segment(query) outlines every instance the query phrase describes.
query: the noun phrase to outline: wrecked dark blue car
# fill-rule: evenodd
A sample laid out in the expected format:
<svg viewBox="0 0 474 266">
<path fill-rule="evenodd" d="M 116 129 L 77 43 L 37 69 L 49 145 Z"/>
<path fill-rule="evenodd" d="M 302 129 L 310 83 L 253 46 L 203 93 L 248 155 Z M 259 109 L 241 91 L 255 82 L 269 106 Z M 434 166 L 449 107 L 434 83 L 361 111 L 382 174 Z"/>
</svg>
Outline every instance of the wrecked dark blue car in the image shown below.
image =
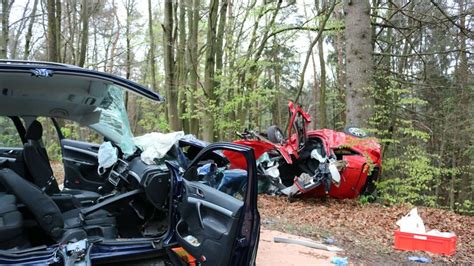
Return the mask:
<svg viewBox="0 0 474 266">
<path fill-rule="evenodd" d="M 161 96 L 131 81 L 108 74 L 66 65 L 40 62 L 0 61 L 0 137 L 0 164 L 0 264 L 78 264 L 85 265 L 102 262 L 116 262 L 163 256 L 178 264 L 183 262 L 182 258 L 196 260 L 197 265 L 247 265 L 255 263 L 259 230 L 259 216 L 257 208 L 257 187 L 255 158 L 251 148 L 229 143 L 207 144 L 193 138 L 182 138 L 167 149 L 166 153 L 149 161 L 143 159 L 144 148 L 137 145 L 131 132 L 124 103 L 125 93 L 129 92 L 156 102 L 164 101 Z M 61 150 L 64 169 L 64 182 L 58 182 L 54 175 L 44 143 L 44 130 L 54 130 Z M 64 123 L 73 123 L 89 129 L 103 137 L 103 143 L 89 143 L 65 138 Z M 230 170 L 225 152 L 239 154 L 247 163 L 246 169 Z M 215 183 L 211 184 L 198 170 L 207 165 L 212 165 L 222 174 L 213 176 Z"/>
</svg>

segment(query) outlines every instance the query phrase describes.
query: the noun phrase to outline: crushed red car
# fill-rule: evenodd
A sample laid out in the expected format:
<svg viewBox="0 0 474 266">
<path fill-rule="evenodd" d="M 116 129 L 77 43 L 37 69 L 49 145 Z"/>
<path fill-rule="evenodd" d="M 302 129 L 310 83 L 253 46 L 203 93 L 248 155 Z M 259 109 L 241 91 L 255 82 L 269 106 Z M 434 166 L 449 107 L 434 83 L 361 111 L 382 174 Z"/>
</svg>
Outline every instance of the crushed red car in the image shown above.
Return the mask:
<svg viewBox="0 0 474 266">
<path fill-rule="evenodd" d="M 287 138 L 277 126 L 270 126 L 265 134 L 247 130 L 236 134 L 241 138 L 233 142 L 254 148 L 259 176 L 259 191 L 274 194 L 284 194 L 290 197 L 300 196 L 305 197 L 319 197 L 327 195 L 336 198 L 354 198 L 360 195 L 368 195 L 375 192 L 375 182 L 381 174 L 381 146 L 376 139 L 367 136 L 366 132 L 356 127 L 347 127 L 343 133 L 329 129 L 307 130 L 312 118 L 299 106 L 290 101 L 288 105 L 289 111 L 289 121 L 287 129 Z M 245 162 L 230 152 L 226 152 L 225 156 L 230 160 L 232 169 L 245 167 Z"/>
</svg>

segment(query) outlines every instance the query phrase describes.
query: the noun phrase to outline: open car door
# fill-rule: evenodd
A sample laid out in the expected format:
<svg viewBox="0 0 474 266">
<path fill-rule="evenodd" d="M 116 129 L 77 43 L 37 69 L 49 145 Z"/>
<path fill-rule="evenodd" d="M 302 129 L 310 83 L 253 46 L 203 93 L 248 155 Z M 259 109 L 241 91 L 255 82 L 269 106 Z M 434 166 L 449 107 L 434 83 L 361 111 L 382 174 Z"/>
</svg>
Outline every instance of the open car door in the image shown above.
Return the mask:
<svg viewBox="0 0 474 266">
<path fill-rule="evenodd" d="M 289 119 L 287 131 L 288 137 L 288 142 L 290 147 L 296 151 L 292 153 L 296 155 L 298 151 L 304 148 L 307 140 L 307 127 L 311 121 L 310 115 L 305 112 L 299 105 L 295 105 L 291 100 L 288 104 L 289 112 Z"/>
<path fill-rule="evenodd" d="M 182 179 L 176 173 L 179 191 L 176 210 L 178 219 L 176 225 L 175 232 L 176 242 L 197 260 L 201 265 L 254 265 L 258 243 L 260 220 L 257 208 L 257 189 L 256 166 L 253 149 L 241 145 L 226 143 L 216 143 L 204 148 L 189 165 Z M 230 165 L 223 152 L 242 156 L 246 161 L 246 169 L 229 169 Z"/>
</svg>

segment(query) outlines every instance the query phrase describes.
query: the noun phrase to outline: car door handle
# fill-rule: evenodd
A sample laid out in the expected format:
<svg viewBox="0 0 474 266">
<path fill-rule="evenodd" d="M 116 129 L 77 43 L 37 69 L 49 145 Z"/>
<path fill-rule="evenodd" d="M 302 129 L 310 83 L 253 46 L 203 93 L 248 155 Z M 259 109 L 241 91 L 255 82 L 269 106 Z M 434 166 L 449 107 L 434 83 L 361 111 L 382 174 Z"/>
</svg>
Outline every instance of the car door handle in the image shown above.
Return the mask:
<svg viewBox="0 0 474 266">
<path fill-rule="evenodd" d="M 204 198 L 204 194 L 202 190 L 198 188 L 196 188 L 196 195 L 201 196 L 199 197 Z"/>
<path fill-rule="evenodd" d="M 188 203 L 193 204 L 194 204 L 199 211 L 201 210 L 201 207 L 203 207 L 211 209 L 224 215 L 228 217 L 234 217 L 234 213 L 232 211 L 213 203 L 200 199 L 193 197 L 188 197 Z"/>
</svg>

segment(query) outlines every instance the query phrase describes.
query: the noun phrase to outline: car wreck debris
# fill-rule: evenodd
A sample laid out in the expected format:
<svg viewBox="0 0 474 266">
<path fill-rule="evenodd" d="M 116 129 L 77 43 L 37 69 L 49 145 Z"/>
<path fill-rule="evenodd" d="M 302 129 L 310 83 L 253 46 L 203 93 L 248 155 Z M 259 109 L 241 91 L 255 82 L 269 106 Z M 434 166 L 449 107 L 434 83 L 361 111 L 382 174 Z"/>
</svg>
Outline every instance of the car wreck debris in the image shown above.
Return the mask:
<svg viewBox="0 0 474 266">
<path fill-rule="evenodd" d="M 257 162 L 259 182 L 259 192 L 274 195 L 284 194 L 290 197 L 322 197 L 329 196 L 337 198 L 353 198 L 363 194 L 372 194 L 375 189 L 374 183 L 377 179 L 381 170 L 381 147 L 377 140 L 368 137 L 362 129 L 350 126 L 345 132 L 338 132 L 329 129 L 307 130 L 312 118 L 299 106 L 289 101 L 289 121 L 286 135 L 276 126 L 269 127 L 266 133 L 260 133 L 247 129 L 242 132 L 236 132 L 240 139 L 233 142 L 253 148 Z M 230 154 L 225 154 L 231 162 L 231 167 L 244 169 L 245 166 L 240 159 Z"/>
<path fill-rule="evenodd" d="M 293 244 L 300 245 L 311 248 L 324 250 L 332 252 L 339 252 L 344 250 L 340 248 L 339 247 L 327 245 L 313 241 L 301 239 L 294 239 L 279 237 L 274 237 L 274 242 L 276 243 L 280 243 Z"/>
</svg>

